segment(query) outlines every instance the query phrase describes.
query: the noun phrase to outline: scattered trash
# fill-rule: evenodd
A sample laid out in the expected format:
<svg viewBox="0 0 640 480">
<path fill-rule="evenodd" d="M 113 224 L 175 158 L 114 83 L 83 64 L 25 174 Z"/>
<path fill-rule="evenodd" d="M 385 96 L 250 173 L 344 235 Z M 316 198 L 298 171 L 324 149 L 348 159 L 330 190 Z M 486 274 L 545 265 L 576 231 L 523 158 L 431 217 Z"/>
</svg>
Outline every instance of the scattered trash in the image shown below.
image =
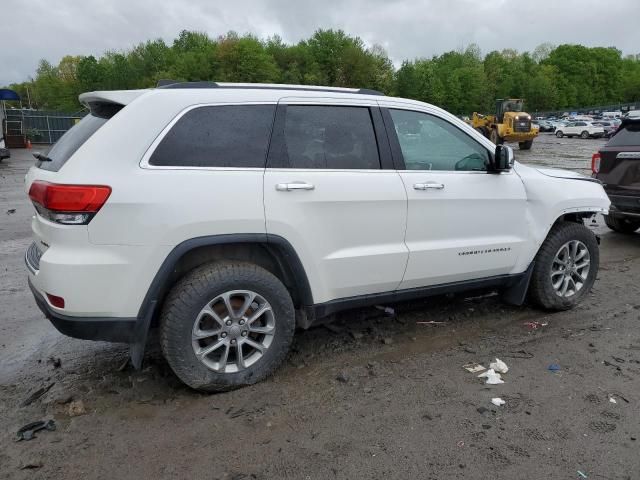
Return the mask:
<svg viewBox="0 0 640 480">
<path fill-rule="evenodd" d="M 626 403 L 630 403 L 628 399 L 618 392 L 614 391 L 609 394 L 610 397 L 614 396 L 617 397 L 622 400 Z"/>
<path fill-rule="evenodd" d="M 551 364 L 548 366 L 548 370 L 552 372 L 557 372 L 561 370 L 560 365 L 556 364 Z"/>
<path fill-rule="evenodd" d="M 498 407 L 503 405 L 506 404 L 506 401 L 498 397 L 491 399 L 491 403 L 496 406 L 498 406 Z"/>
<path fill-rule="evenodd" d="M 586 478 L 584 479 L 588 478 L 586 474 L 585 474 L 581 471 L 578 470 L 577 472 L 578 474 L 581 478 Z"/>
<path fill-rule="evenodd" d="M 30 423 L 26 425 L 19 429 L 17 433 L 18 441 L 27 441 L 31 440 L 35 437 L 35 433 L 42 430 L 55 431 L 56 427 L 55 423 L 53 419 L 45 421 L 38 421 Z"/>
<path fill-rule="evenodd" d="M 462 440 L 458 442 L 457 445 L 460 448 L 464 447 L 465 444 L 464 441 L 463 442 Z"/>
<path fill-rule="evenodd" d="M 489 369 L 485 372 L 481 373 L 478 377 L 479 378 L 485 378 L 487 379 L 485 383 L 485 384 L 489 385 L 502 384 L 505 382 L 501 379 L 501 375 L 498 373 L 496 373 L 493 369 Z"/>
<path fill-rule="evenodd" d="M 464 365 L 463 366 L 464 369 L 471 373 L 477 373 L 486 370 L 486 368 L 478 363 L 472 362 Z"/>
<path fill-rule="evenodd" d="M 625 360 L 622 358 L 614 356 L 611 357 L 618 363 L 625 363 Z"/>
<path fill-rule="evenodd" d="M 531 322 L 524 322 L 525 327 L 526 326 L 531 330 L 535 330 L 541 327 L 544 327 L 548 325 L 548 322 L 543 323 L 535 321 Z"/>
<path fill-rule="evenodd" d="M 375 308 L 381 311 L 383 311 L 386 316 L 395 316 L 395 310 L 393 309 L 394 308 L 377 305 Z"/>
<path fill-rule="evenodd" d="M 337 375 L 336 380 L 337 380 L 342 383 L 348 383 L 349 379 L 348 375 L 343 372 L 342 372 Z"/>
<path fill-rule="evenodd" d="M 418 321 L 420 322 L 416 322 L 416 324 L 429 325 L 437 325 L 444 324 L 447 322 L 429 321 Z"/>
<path fill-rule="evenodd" d="M 51 387 L 56 383 L 54 382 L 52 383 L 39 389 L 34 392 L 20 404 L 20 407 L 24 407 L 29 405 L 42 396 L 51 389 Z"/>
<path fill-rule="evenodd" d="M 77 400 L 70 402 L 68 406 L 67 413 L 70 417 L 73 417 L 83 415 L 87 413 L 84 404 L 82 400 Z"/>
<path fill-rule="evenodd" d="M 8 214 L 6 215 L 10 215 L 15 213 L 16 211 L 16 209 L 8 209 L 6 213 Z"/>
<path fill-rule="evenodd" d="M 615 404 L 617 404 L 617 400 L 616 402 L 615 398 L 611 397 L 609 397 L 609 402 Z"/>
<path fill-rule="evenodd" d="M 491 362 L 489 365 L 489 368 L 492 369 L 497 372 L 502 374 L 507 373 L 509 369 L 507 365 L 502 361 L 496 357 L 495 362 Z"/>
</svg>

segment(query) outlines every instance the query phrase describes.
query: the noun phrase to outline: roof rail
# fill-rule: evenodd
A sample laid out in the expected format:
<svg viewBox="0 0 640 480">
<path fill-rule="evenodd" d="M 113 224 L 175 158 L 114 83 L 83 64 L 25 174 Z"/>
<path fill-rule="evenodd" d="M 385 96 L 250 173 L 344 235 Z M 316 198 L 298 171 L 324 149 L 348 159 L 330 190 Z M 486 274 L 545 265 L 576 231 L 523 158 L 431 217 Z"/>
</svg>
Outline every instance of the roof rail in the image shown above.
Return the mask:
<svg viewBox="0 0 640 480">
<path fill-rule="evenodd" d="M 384 96 L 385 94 L 379 91 L 365 88 L 357 89 L 353 89 L 338 87 L 318 87 L 298 85 L 262 84 L 221 84 L 209 81 L 182 82 L 170 80 L 159 80 L 157 83 L 157 88 L 166 89 L 190 89 L 209 88 L 232 89 L 283 90 L 308 91 L 339 93 L 345 93 L 371 95 Z"/>
</svg>

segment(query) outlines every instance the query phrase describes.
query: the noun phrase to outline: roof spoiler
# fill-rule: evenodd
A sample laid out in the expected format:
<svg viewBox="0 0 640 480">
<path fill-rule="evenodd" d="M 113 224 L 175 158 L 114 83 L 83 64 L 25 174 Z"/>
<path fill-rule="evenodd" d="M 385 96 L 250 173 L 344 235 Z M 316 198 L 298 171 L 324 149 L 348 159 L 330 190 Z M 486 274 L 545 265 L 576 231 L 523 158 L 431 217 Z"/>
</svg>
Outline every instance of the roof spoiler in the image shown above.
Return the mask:
<svg viewBox="0 0 640 480">
<path fill-rule="evenodd" d="M 99 91 L 83 93 L 79 97 L 79 101 L 90 110 L 93 115 L 103 118 L 110 118 L 126 105 L 130 103 L 137 98 L 148 91 L 148 89 L 143 89 L 139 90 L 127 90 L 105 91 Z"/>
</svg>

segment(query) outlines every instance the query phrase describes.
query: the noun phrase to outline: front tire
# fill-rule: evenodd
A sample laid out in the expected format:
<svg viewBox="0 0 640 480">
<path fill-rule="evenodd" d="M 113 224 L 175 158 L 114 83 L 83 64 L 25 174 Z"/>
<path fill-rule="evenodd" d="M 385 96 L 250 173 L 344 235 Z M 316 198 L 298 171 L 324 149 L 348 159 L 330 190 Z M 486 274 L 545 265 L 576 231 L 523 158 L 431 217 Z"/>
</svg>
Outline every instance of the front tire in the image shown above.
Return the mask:
<svg viewBox="0 0 640 480">
<path fill-rule="evenodd" d="M 497 129 L 493 128 L 495 129 L 491 129 L 490 135 L 489 137 L 492 142 L 497 145 L 500 145 L 504 143 L 504 138 L 499 136 Z"/>
<path fill-rule="evenodd" d="M 529 297 L 537 306 L 551 310 L 567 310 L 573 308 L 589 293 L 597 275 L 599 263 L 599 249 L 595 235 L 584 225 L 572 222 L 558 222 L 552 228 L 535 258 L 535 264 L 529 288 Z"/>
<path fill-rule="evenodd" d="M 556 131 L 555 135 L 556 135 L 557 138 L 563 138 L 564 135 L 562 131 Z"/>
<path fill-rule="evenodd" d="M 291 344 L 295 327 L 294 307 L 289 292 L 279 279 L 266 270 L 254 264 L 238 262 L 220 262 L 206 264 L 190 272 L 173 287 L 165 302 L 160 320 L 160 336 L 162 352 L 175 374 L 188 386 L 201 391 L 212 392 L 230 390 L 261 381 L 274 372 L 284 359 Z"/>
<path fill-rule="evenodd" d="M 621 218 L 605 215 L 604 217 L 606 225 L 612 230 L 619 233 L 627 234 L 631 234 L 640 228 L 640 221 L 636 220 L 632 220 L 625 218 Z"/>
</svg>

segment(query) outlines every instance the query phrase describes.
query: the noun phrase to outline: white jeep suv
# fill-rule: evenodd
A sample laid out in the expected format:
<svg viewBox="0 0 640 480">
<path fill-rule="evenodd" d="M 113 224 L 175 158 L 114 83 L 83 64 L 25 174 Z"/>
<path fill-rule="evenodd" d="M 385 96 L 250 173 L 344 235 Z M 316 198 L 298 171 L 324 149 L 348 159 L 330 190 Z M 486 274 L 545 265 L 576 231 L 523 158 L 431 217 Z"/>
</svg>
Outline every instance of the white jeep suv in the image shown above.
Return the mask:
<svg viewBox="0 0 640 480">
<path fill-rule="evenodd" d="M 602 125 L 596 125 L 590 122 L 584 121 L 573 121 L 575 122 L 570 122 L 564 126 L 560 126 L 555 130 L 556 137 L 561 138 L 564 136 L 571 138 L 574 136 L 578 136 L 584 139 L 591 138 L 601 138 L 606 134 Z"/>
<path fill-rule="evenodd" d="M 570 309 L 588 293 L 597 275 L 599 255 L 597 237 L 583 225 L 584 219 L 609 210 L 609 200 L 598 180 L 559 170 L 536 169 L 513 162 L 512 149 L 492 143 L 456 117 L 432 105 L 362 90 L 278 85 L 186 83 L 145 90 L 93 92 L 79 96 L 91 112 L 29 170 L 25 187 L 36 209 L 32 224 L 35 240 L 26 253 L 30 287 L 40 308 L 60 332 L 78 338 L 131 343 L 133 365 L 140 366 L 149 327 L 158 326 L 163 353 L 176 374 L 190 387 L 215 392 L 257 382 L 273 372 L 286 355 L 296 327 L 308 328 L 315 320 L 345 309 L 466 290 L 497 290 L 509 303 L 522 304 L 526 296 L 544 309 Z"/>
</svg>

